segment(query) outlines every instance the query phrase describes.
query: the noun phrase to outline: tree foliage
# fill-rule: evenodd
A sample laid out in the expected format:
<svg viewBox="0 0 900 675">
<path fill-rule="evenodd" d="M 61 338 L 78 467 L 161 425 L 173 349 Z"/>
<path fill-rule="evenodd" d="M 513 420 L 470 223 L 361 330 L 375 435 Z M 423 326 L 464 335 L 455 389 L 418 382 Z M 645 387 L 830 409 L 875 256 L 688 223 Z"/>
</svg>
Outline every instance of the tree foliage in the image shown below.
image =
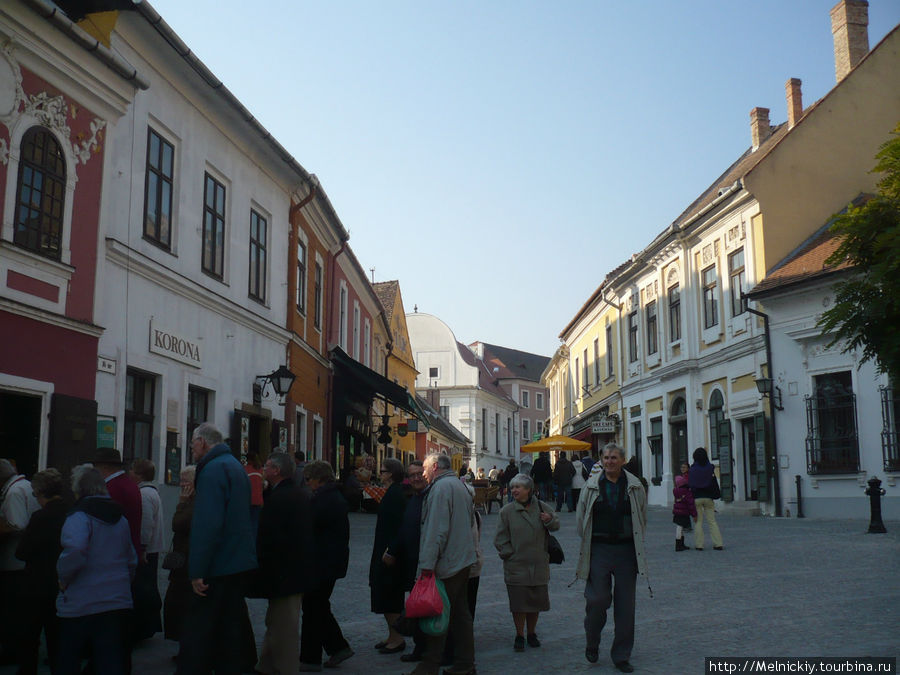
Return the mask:
<svg viewBox="0 0 900 675">
<path fill-rule="evenodd" d="M 878 183 L 878 193 L 862 206 L 849 206 L 846 211 L 836 216 L 831 230 L 841 238 L 840 245 L 825 263 L 833 266 L 845 261 L 853 267 L 854 273 L 836 286 L 835 304 L 823 314 L 819 324 L 824 331 L 833 335 L 832 344 L 844 341 L 844 352 L 862 348 L 862 362 L 874 360 L 880 372 L 886 372 L 894 383 L 900 384 L 900 123 L 892 133 L 893 137 L 883 144 L 876 156 L 877 163 L 872 172 L 883 174 Z"/>
</svg>

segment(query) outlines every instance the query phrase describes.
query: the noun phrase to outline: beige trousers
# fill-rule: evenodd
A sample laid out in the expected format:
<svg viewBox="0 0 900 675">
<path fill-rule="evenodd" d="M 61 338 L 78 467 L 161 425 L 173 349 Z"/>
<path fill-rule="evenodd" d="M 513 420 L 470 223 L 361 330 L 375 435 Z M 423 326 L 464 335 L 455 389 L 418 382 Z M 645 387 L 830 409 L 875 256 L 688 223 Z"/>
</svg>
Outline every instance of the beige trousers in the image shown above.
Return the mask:
<svg viewBox="0 0 900 675">
<path fill-rule="evenodd" d="M 295 675 L 299 670 L 299 624 L 302 593 L 269 599 L 265 620 L 266 631 L 257 667 L 258 671 L 267 675 Z"/>
<path fill-rule="evenodd" d="M 695 548 L 702 549 L 704 546 L 704 536 L 703 527 L 704 517 L 708 520 L 710 532 L 710 536 L 714 547 L 723 547 L 723 540 L 715 518 L 714 501 L 709 498 L 695 498 L 695 504 L 697 511 L 697 519 L 694 529 L 694 538 Z"/>
</svg>

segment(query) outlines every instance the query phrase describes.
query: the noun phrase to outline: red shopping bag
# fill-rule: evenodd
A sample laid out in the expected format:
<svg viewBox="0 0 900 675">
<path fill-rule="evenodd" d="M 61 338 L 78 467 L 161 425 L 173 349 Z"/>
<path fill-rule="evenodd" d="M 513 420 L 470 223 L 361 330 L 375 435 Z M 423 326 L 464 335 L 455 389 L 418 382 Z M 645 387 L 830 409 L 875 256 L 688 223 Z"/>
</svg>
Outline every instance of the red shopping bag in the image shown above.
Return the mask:
<svg viewBox="0 0 900 675">
<path fill-rule="evenodd" d="M 405 610 L 407 618 L 423 618 L 437 616 L 443 613 L 443 602 L 436 584 L 436 579 L 433 574 L 419 576 L 406 601 Z"/>
</svg>

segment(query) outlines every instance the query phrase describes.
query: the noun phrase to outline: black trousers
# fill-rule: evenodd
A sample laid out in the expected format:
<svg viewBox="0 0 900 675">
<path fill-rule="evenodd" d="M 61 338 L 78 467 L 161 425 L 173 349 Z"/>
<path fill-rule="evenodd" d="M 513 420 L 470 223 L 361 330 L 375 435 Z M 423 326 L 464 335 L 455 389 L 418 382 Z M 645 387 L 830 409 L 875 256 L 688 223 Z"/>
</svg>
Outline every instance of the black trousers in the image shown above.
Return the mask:
<svg viewBox="0 0 900 675">
<path fill-rule="evenodd" d="M 304 593 L 302 603 L 301 646 L 300 653 L 300 662 L 308 664 L 320 664 L 322 659 L 322 649 L 330 656 L 350 646 L 343 635 L 340 627 L 331 611 L 330 600 L 336 580 L 329 580 L 323 582 L 318 589 Z"/>
<path fill-rule="evenodd" d="M 22 608 L 20 642 L 18 646 L 19 675 L 33 675 L 37 673 L 41 635 L 43 631 L 46 636 L 47 650 L 51 665 L 57 663 L 59 620 L 56 613 L 56 595 L 50 593 L 36 594 Z"/>
<path fill-rule="evenodd" d="M 177 672 L 181 675 L 205 675 L 209 673 L 240 675 L 248 666 L 251 671 L 256 662 L 256 649 L 244 595 L 245 585 L 244 575 L 238 574 L 208 579 L 208 589 L 205 597 L 193 594 L 182 627 Z M 252 643 L 252 664 L 249 650 Z"/>
<path fill-rule="evenodd" d="M 104 612 L 75 618 L 60 618 L 59 640 L 55 675 L 79 675 L 82 671 L 82 657 L 89 649 L 93 671 L 99 675 L 126 675 L 131 669 L 131 656 L 129 643 L 129 630 L 132 611 L 129 609 Z"/>
</svg>

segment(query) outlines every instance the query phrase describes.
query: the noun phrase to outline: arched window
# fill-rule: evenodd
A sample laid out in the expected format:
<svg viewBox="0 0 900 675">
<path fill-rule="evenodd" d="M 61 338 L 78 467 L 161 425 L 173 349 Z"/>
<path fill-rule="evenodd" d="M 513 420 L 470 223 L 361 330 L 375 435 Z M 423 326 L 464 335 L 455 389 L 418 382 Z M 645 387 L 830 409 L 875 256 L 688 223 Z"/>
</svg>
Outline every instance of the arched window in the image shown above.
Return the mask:
<svg viewBox="0 0 900 675">
<path fill-rule="evenodd" d="M 684 398 L 679 396 L 672 402 L 670 417 L 679 418 L 686 415 L 686 403 Z"/>
<path fill-rule="evenodd" d="M 714 389 L 710 396 L 709 403 L 710 443 L 709 454 L 711 459 L 718 460 L 719 456 L 718 441 L 718 426 L 720 422 L 724 420 L 724 400 L 721 391 Z"/>
<path fill-rule="evenodd" d="M 49 131 L 41 127 L 33 127 L 26 132 L 22 139 L 18 181 L 14 233 L 14 243 L 26 249 L 58 261 L 61 256 L 62 230 L 66 181 L 65 159 L 60 145 Z"/>
</svg>

